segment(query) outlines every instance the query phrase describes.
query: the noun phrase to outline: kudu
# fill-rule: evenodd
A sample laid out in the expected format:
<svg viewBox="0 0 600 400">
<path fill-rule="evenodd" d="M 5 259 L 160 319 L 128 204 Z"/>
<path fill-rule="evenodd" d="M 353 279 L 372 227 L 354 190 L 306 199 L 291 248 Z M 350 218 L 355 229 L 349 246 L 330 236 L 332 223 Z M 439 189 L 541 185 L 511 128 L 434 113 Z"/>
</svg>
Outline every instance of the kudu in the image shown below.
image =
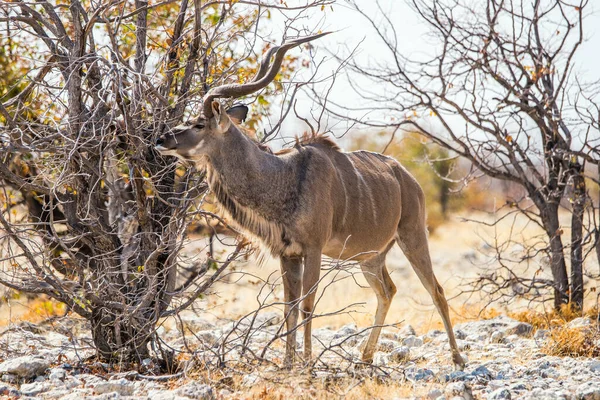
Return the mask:
<svg viewBox="0 0 600 400">
<path fill-rule="evenodd" d="M 460 369 L 465 364 L 458 350 L 450 320 L 448 306 L 442 288 L 434 276 L 428 247 L 424 194 L 418 183 L 395 159 L 367 151 L 343 152 L 330 140 L 321 136 L 306 140 L 292 149 L 276 154 L 270 153 L 240 131 L 236 125 L 244 120 L 248 109 L 242 105 L 226 110 L 215 98 L 236 98 L 253 93 L 265 87 L 276 77 L 286 50 L 325 35 L 320 34 L 287 42 L 268 51 L 254 80 L 245 84 L 231 84 L 212 88 L 203 98 L 203 115 L 186 126 L 179 126 L 157 140 L 156 149 L 163 154 L 202 164 L 207 170 L 208 183 L 222 209 L 238 227 L 250 235 L 260 238 L 273 255 L 280 258 L 285 301 L 285 314 L 287 330 L 285 363 L 290 365 L 294 361 L 299 299 L 303 298 L 301 309 L 303 318 L 307 318 L 304 330 L 304 359 L 309 360 L 311 356 L 311 321 L 323 254 L 335 259 L 352 259 L 358 261 L 366 279 L 376 294 L 378 303 L 372 330 L 363 351 L 362 360 L 372 362 L 379 335 L 396 288 L 385 266 L 386 255 L 395 241 L 400 246 L 437 307 L 447 332 L 454 362 Z"/>
</svg>

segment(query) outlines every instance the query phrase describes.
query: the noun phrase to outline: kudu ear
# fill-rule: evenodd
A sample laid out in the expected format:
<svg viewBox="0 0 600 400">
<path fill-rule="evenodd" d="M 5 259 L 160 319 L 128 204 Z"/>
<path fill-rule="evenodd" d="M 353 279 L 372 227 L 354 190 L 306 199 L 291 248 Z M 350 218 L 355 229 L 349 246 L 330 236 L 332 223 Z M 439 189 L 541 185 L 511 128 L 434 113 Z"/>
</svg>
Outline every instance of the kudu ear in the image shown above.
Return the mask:
<svg viewBox="0 0 600 400">
<path fill-rule="evenodd" d="M 231 121 L 228 116 L 222 105 L 219 101 L 214 101 L 211 103 L 211 107 L 213 114 L 213 118 L 215 122 L 216 128 L 219 133 L 223 133 L 227 131 L 230 127 Z"/>
<path fill-rule="evenodd" d="M 226 112 L 229 116 L 232 121 L 236 124 L 238 124 L 242 123 L 246 119 L 249 109 L 247 106 L 240 104 L 239 105 L 235 105 L 228 109 Z"/>
</svg>

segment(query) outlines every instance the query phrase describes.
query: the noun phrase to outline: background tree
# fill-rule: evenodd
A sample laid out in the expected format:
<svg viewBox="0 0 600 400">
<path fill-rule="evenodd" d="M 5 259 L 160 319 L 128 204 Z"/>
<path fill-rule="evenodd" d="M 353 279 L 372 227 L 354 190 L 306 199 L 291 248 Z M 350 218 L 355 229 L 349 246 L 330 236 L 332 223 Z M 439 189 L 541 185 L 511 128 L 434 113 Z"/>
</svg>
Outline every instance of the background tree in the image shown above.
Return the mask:
<svg viewBox="0 0 600 400">
<path fill-rule="evenodd" d="M 436 43 L 433 55 L 417 55 L 410 59 L 404 56 L 397 45 L 404 39 L 396 36 L 393 21 L 383 13 L 373 18 L 370 8 L 351 0 L 349 4 L 362 14 L 384 46 L 386 53 L 373 63 L 350 62 L 354 87 L 370 104 L 371 118 L 363 122 L 371 126 L 401 128 L 418 131 L 450 151 L 469 160 L 478 171 L 497 179 L 513 182 L 523 188 L 523 197 L 508 199 L 508 205 L 545 231 L 545 240 L 532 245 L 515 264 L 531 260 L 539 253 L 548 254 L 552 280 L 540 277 L 541 266 L 530 276 L 518 278 L 523 287 L 519 294 L 535 295 L 540 286 L 551 285 L 554 290 L 554 307 L 569 303 L 582 308 L 584 295 L 583 279 L 586 248 L 594 236 L 588 234 L 593 210 L 585 180 L 588 164 L 598 165 L 598 153 L 591 150 L 599 141 L 598 130 L 575 109 L 581 79 L 576 68 L 576 55 L 584 39 L 584 16 L 589 7 L 589 1 L 566 2 L 561 0 L 490 0 L 475 2 L 457 0 L 409 1 L 420 20 L 429 27 L 428 39 Z M 502 288 L 511 288 L 510 281 L 516 276 L 509 268 L 508 275 L 492 273 L 482 278 L 481 285 L 494 281 Z M 562 205 L 571 212 L 569 237 L 558 217 Z M 592 113 L 593 98 L 578 102 L 582 112 Z M 332 105 L 331 109 L 339 115 L 348 115 L 345 111 Z"/>
<path fill-rule="evenodd" d="M 20 70 L 23 76 L 4 76 L 0 90 L 0 178 L 4 186 L 0 217 L 2 249 L 0 283 L 19 291 L 47 294 L 91 322 L 93 339 L 99 356 L 105 359 L 137 362 L 153 354 L 168 362 L 171 354 L 161 351 L 154 329 L 158 319 L 188 305 L 211 285 L 223 269 L 243 250 L 241 245 L 218 265 L 214 260 L 200 261 L 190 278 L 177 280 L 178 256 L 189 220 L 212 215 L 191 205 L 207 191 L 202 173 L 177 168 L 173 158 L 161 158 L 152 149 L 157 137 L 192 114 L 199 114 L 199 100 L 211 85 L 229 81 L 244 81 L 256 72 L 257 61 L 270 45 L 261 35 L 263 23 L 274 12 L 282 13 L 287 37 L 305 33 L 292 28 L 309 8 L 330 4 L 324 0 L 307 1 L 294 8 L 278 2 L 234 1 L 98 2 L 73 0 L 67 3 L 42 0 L 34 3 L 20 1 L 0 3 L 0 23 L 9 43 L 3 46 L 0 61 L 5 64 L 9 52 L 11 71 Z M 287 57 L 279 78 L 289 78 L 299 60 L 297 53 Z M 258 102 L 263 102 L 279 88 L 272 86 L 258 95 Z M 170 307 L 174 296 L 184 295 L 176 307 Z"/>
</svg>

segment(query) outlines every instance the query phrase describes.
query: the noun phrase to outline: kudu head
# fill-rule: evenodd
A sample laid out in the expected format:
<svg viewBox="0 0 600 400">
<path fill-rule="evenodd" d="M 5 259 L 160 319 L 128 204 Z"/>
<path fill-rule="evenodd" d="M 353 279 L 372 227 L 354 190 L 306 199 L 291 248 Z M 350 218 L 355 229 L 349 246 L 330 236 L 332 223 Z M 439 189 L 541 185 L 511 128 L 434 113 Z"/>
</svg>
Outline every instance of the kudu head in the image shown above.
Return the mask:
<svg viewBox="0 0 600 400">
<path fill-rule="evenodd" d="M 177 126 L 157 140 L 155 149 L 163 155 L 173 155 L 185 160 L 194 161 L 199 161 L 219 150 L 229 129 L 236 129 L 231 123 L 238 124 L 245 120 L 248 110 L 247 106 L 239 105 L 226 110 L 216 98 L 237 98 L 257 92 L 267 86 L 275 77 L 279 71 L 285 54 L 289 49 L 331 33 L 327 32 L 319 34 L 287 41 L 280 46 L 271 48 L 262 62 L 256 75 L 251 82 L 243 84 L 227 84 L 210 89 L 203 98 L 203 114 L 185 125 Z M 272 57 L 274 62 L 269 63 Z"/>
</svg>

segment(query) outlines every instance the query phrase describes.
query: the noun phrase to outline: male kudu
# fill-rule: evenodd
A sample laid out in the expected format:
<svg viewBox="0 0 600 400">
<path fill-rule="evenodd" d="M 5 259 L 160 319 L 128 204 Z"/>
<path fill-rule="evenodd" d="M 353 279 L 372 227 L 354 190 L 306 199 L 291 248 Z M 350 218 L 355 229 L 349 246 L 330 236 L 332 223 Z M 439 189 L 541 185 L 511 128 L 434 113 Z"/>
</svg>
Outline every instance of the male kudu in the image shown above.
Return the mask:
<svg viewBox="0 0 600 400">
<path fill-rule="evenodd" d="M 320 34 L 287 42 L 270 50 L 253 81 L 245 84 L 230 84 L 211 89 L 204 97 L 203 115 L 186 126 L 179 126 L 157 140 L 156 148 L 160 153 L 199 163 L 207 169 L 208 183 L 222 209 L 238 227 L 250 235 L 260 238 L 275 257 L 280 257 L 285 299 L 286 328 L 292 332 L 287 336 L 285 362 L 290 365 L 294 360 L 299 298 L 304 297 L 301 308 L 305 320 L 304 339 L 304 356 L 307 361 L 311 356 L 311 321 L 320 271 L 322 254 L 337 259 L 352 259 L 358 261 L 366 279 L 375 292 L 378 302 L 373 328 L 363 351 L 362 360 L 372 362 L 378 338 L 396 288 L 385 266 L 385 256 L 395 242 L 400 246 L 431 297 L 441 316 L 448 336 L 454 363 L 462 369 L 464 362 L 458 350 L 449 316 L 448 306 L 442 288 L 434 276 L 428 246 L 424 194 L 416 180 L 394 159 L 380 154 L 363 151 L 343 152 L 331 141 L 321 136 L 305 141 L 294 148 L 278 154 L 271 154 L 241 132 L 236 125 L 244 120 L 248 109 L 242 105 L 225 111 L 216 98 L 236 98 L 253 93 L 265 87 L 276 77 L 286 50 L 325 35 Z"/>
</svg>

